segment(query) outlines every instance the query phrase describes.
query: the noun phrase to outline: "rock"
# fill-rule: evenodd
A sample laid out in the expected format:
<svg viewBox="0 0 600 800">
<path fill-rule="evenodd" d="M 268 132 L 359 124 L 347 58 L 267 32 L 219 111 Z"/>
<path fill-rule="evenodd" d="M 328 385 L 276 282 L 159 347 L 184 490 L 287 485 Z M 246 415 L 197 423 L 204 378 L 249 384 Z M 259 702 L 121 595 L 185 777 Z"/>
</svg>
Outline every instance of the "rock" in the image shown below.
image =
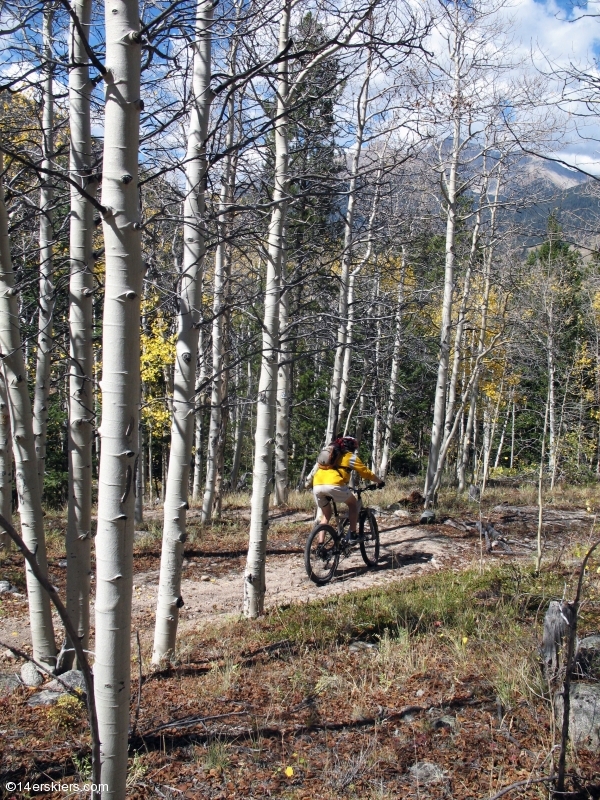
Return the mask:
<svg viewBox="0 0 600 800">
<path fill-rule="evenodd" d="M 61 681 L 54 679 L 46 687 L 47 690 L 63 693 L 67 691 L 65 684 L 72 690 L 78 690 L 85 694 L 85 684 L 83 674 L 80 670 L 70 670 L 60 675 Z"/>
<path fill-rule="evenodd" d="M 43 682 L 43 677 L 34 664 L 28 661 L 22 665 L 20 673 L 22 682 L 27 686 L 33 688 L 40 686 Z"/>
<path fill-rule="evenodd" d="M 401 507 L 399 503 L 395 502 L 387 506 L 386 511 L 391 512 L 398 511 Z"/>
<path fill-rule="evenodd" d="M 479 502 L 481 493 L 480 488 L 472 484 L 470 484 L 468 492 L 468 497 L 469 501 L 474 502 Z"/>
<path fill-rule="evenodd" d="M 442 768 L 432 762 L 422 761 L 414 764 L 409 770 L 409 772 L 414 782 L 423 785 L 440 782 L 445 780 L 445 774 Z"/>
<path fill-rule="evenodd" d="M 16 656 L 11 650 L 7 649 L 2 653 L 2 658 L 9 660 L 15 660 Z"/>
<path fill-rule="evenodd" d="M 592 678 L 600 681 L 600 635 L 587 636 L 579 642 L 576 663 L 576 675 Z"/>
<path fill-rule="evenodd" d="M 423 689 L 418 689 L 415 696 L 419 698 L 423 696 L 425 692 L 424 691 Z"/>
<path fill-rule="evenodd" d="M 4 696 L 12 693 L 22 685 L 22 683 L 18 675 L 14 673 L 0 673 L 0 696 Z"/>
<path fill-rule="evenodd" d="M 0 594 L 9 593 L 16 591 L 16 587 L 12 586 L 9 581 L 5 580 L 0 580 Z"/>
<path fill-rule="evenodd" d="M 453 716 L 445 715 L 434 721 L 433 726 L 434 729 L 456 729 L 457 727 L 456 719 Z"/>
<path fill-rule="evenodd" d="M 33 695 L 28 699 L 27 704 L 32 707 L 43 706 L 54 705 L 60 697 L 63 696 L 64 692 L 59 692 L 45 689 Z"/>
<path fill-rule="evenodd" d="M 210 577 L 207 575 L 202 575 L 200 578 L 200 580 L 206 582 L 210 581 Z"/>
<path fill-rule="evenodd" d="M 433 524 L 436 518 L 435 513 L 431 510 L 424 510 L 419 520 L 420 524 Z"/>
<path fill-rule="evenodd" d="M 349 648 L 349 652 L 357 653 L 358 652 L 372 652 L 377 650 L 377 646 L 375 643 L 362 641 L 363 640 L 358 640 L 350 643 Z"/>
<path fill-rule="evenodd" d="M 403 508 L 400 508 L 393 512 L 394 516 L 401 518 L 407 519 L 411 519 L 411 515 L 409 511 L 408 510 Z"/>
<path fill-rule="evenodd" d="M 444 520 L 443 524 L 465 532 L 468 531 L 467 526 L 450 518 Z"/>
<path fill-rule="evenodd" d="M 600 685 L 577 682 L 571 685 L 570 694 L 570 710 L 569 735 L 573 744 L 595 752 L 600 752 Z M 557 715 L 559 726 L 562 725 L 562 699 L 559 694 L 556 698 Z"/>
<path fill-rule="evenodd" d="M 67 566 L 67 560 L 63 559 L 62 559 L 58 561 L 58 566 L 62 568 L 66 568 Z"/>
</svg>

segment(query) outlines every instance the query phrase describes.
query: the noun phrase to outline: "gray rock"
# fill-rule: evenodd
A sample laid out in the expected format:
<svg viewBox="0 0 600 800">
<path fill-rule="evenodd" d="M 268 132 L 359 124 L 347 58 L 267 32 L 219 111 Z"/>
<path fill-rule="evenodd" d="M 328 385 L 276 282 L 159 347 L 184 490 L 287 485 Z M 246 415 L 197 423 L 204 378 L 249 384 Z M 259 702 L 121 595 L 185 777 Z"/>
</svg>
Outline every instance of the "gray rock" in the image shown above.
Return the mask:
<svg viewBox="0 0 600 800">
<path fill-rule="evenodd" d="M 34 664 L 28 661 L 22 665 L 20 673 L 22 682 L 27 686 L 33 688 L 40 686 L 43 682 L 43 677 Z"/>
<path fill-rule="evenodd" d="M 206 582 L 210 581 L 210 577 L 207 575 L 202 575 L 200 578 L 201 581 Z"/>
<path fill-rule="evenodd" d="M 22 685 L 22 683 L 18 675 L 14 673 L 0 673 L 0 696 L 4 696 L 12 693 Z"/>
<path fill-rule="evenodd" d="M 420 519 L 420 524 L 433 524 L 436 518 L 435 513 L 431 510 L 426 510 L 422 512 Z"/>
<path fill-rule="evenodd" d="M 399 510 L 401 507 L 399 503 L 395 502 L 387 506 L 386 510 L 389 512 L 393 512 Z"/>
<path fill-rule="evenodd" d="M 446 777 L 442 768 L 432 762 L 422 761 L 414 764 L 409 770 L 410 775 L 414 782 L 423 785 L 445 781 Z"/>
<path fill-rule="evenodd" d="M 60 681 L 56 679 L 52 680 L 46 687 L 47 690 L 65 693 L 67 690 L 64 684 L 65 684 L 72 690 L 78 690 L 85 694 L 85 683 L 83 673 L 78 670 L 70 670 L 60 675 Z"/>
<path fill-rule="evenodd" d="M 570 696 L 570 717 L 569 732 L 570 738 L 574 745 L 596 752 L 600 752 L 600 686 L 577 682 L 571 685 Z M 562 699 L 559 694 L 556 699 L 558 723 L 562 726 Z"/>
<path fill-rule="evenodd" d="M 28 699 L 27 704 L 32 707 L 54 705 L 59 698 L 64 695 L 64 692 L 59 692 L 45 689 L 33 695 Z"/>
<path fill-rule="evenodd" d="M 479 502 L 481 494 L 480 488 L 472 484 L 470 484 L 468 492 L 468 499 L 473 502 Z"/>
<path fill-rule="evenodd" d="M 410 513 L 407 509 L 403 508 L 399 508 L 393 512 L 394 516 L 401 518 L 408 519 L 412 518 Z"/>
<path fill-rule="evenodd" d="M 376 643 L 369 642 L 358 640 L 350 643 L 349 648 L 349 652 L 355 653 L 362 652 L 375 652 L 378 648 Z"/>
<path fill-rule="evenodd" d="M 0 594 L 9 593 L 16 591 L 16 587 L 12 586 L 9 581 L 5 580 L 0 580 Z"/>
<path fill-rule="evenodd" d="M 600 681 L 600 635 L 587 636 L 579 642 L 576 664 L 575 674 L 578 676 L 589 677 Z"/>
</svg>

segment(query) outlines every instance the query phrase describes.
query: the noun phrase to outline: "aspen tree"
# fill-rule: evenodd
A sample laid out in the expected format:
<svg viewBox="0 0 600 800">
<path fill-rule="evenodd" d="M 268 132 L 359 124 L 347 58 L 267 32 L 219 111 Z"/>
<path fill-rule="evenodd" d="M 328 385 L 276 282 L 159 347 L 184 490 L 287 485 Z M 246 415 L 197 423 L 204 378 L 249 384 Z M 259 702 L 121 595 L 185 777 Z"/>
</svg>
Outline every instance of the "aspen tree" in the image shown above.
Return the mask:
<svg viewBox="0 0 600 800">
<path fill-rule="evenodd" d="M 10 422 L 10 415 L 7 394 L 3 372 L 0 367 L 0 514 L 10 522 L 12 517 L 12 452 Z M 3 531 L 0 535 L 0 550 L 7 551 L 11 549 L 12 539 Z"/>
<path fill-rule="evenodd" d="M 40 491 L 43 495 L 46 449 L 50 371 L 53 342 L 53 324 L 55 297 L 53 282 L 53 210 L 54 192 L 49 175 L 53 165 L 54 147 L 54 107 L 53 84 L 54 72 L 52 46 L 54 9 L 51 2 L 44 7 L 42 37 L 43 62 L 42 103 L 42 128 L 41 132 L 42 150 L 41 166 L 43 171 L 39 205 L 40 209 L 39 237 L 40 247 L 39 312 L 39 323 L 33 409 L 33 427 L 36 446 Z"/>
<path fill-rule="evenodd" d="M 206 0 L 201 0 L 197 7 L 192 86 L 193 96 L 189 125 L 186 162 L 186 193 L 184 203 L 184 253 L 180 292 L 172 409 L 171 446 L 165 498 L 163 538 L 154 642 L 152 661 L 156 664 L 164 657 L 174 652 L 179 612 L 183 604 L 180 592 L 183 549 L 186 538 L 186 511 L 188 507 L 189 475 L 194 427 L 196 365 L 198 352 L 198 328 L 205 240 L 204 219 L 205 208 L 204 187 L 206 179 L 206 146 L 209 113 L 212 97 L 210 86 L 211 68 L 211 31 L 214 5 Z"/>
<path fill-rule="evenodd" d="M 230 250 L 227 244 L 228 213 L 234 197 L 235 169 L 235 162 L 233 150 L 235 131 L 235 95 L 232 91 L 228 104 L 228 122 L 225 149 L 226 153 L 223 166 L 217 223 L 218 243 L 215 258 L 213 302 L 212 345 L 212 375 L 211 408 L 206 463 L 207 470 L 202 512 L 202 523 L 208 522 L 213 515 L 213 506 L 218 470 L 219 456 L 223 451 L 223 405 L 226 399 L 227 372 L 224 362 L 224 330 L 226 314 L 226 296 L 229 288 Z M 229 59 L 230 63 L 230 75 L 234 76 L 236 69 L 237 37 L 234 37 Z"/>
<path fill-rule="evenodd" d="M 98 523 L 96 542 L 95 662 L 94 667 L 96 704 L 101 744 L 101 779 L 108 787 L 102 796 L 114 800 L 125 800 L 127 774 L 131 655 L 131 622 L 136 454 L 140 393 L 140 303 L 143 275 L 138 177 L 139 123 L 143 103 L 140 97 L 141 39 L 139 35 L 140 18 L 137 0 L 110 0 L 105 6 L 106 54 L 103 175 L 102 182 L 103 229 L 105 246 L 105 284 L 102 351 L 102 417 L 100 431 L 102 440 L 99 476 Z"/>
<path fill-rule="evenodd" d="M 92 345 L 93 315 L 92 293 L 94 288 L 93 223 L 93 205 L 72 185 L 71 190 L 70 240 L 69 330 L 70 348 L 69 395 L 69 480 L 66 546 L 67 564 L 67 611 L 85 650 L 89 645 L 89 601 L 91 558 L 92 450 L 94 431 L 94 409 L 93 380 L 94 358 Z M 70 176 L 85 191 L 94 191 L 97 181 L 92 171 L 92 151 L 90 105 L 92 86 L 89 73 L 88 57 L 82 35 L 87 35 L 91 18 L 91 0 L 75 0 L 73 5 L 81 30 L 72 21 L 70 35 L 69 109 L 70 137 Z M 67 662 L 72 663 L 72 656 L 68 654 Z"/>
<path fill-rule="evenodd" d="M 20 332 L 18 303 L 11 257 L 7 215 L 2 180 L 4 170 L 2 154 L 0 152 L 0 354 L 10 416 L 16 482 L 22 537 L 29 550 L 35 553 L 40 569 L 47 575 L 47 562 L 40 488 L 38 476 L 31 403 L 27 385 L 25 365 Z M 26 574 L 33 657 L 49 669 L 54 669 L 56 662 L 56 649 L 49 597 L 30 569 L 26 564 Z"/>
<path fill-rule="evenodd" d="M 388 395 L 388 401 L 385 415 L 383 435 L 383 442 L 381 460 L 378 467 L 377 474 L 382 478 L 386 477 L 390 459 L 392 438 L 393 423 L 396 412 L 396 393 L 400 363 L 400 349 L 402 333 L 402 321 L 404 301 L 404 285 L 406 266 L 406 251 L 403 247 L 401 269 L 399 279 L 395 321 L 394 338 Z"/>
<path fill-rule="evenodd" d="M 263 612 L 265 590 L 265 568 L 269 501 L 272 466 L 279 340 L 279 315 L 281 268 L 284 247 L 283 238 L 285 226 L 288 177 L 288 113 L 289 89 L 288 60 L 286 56 L 278 62 L 274 129 L 275 143 L 275 169 L 272 213 L 269 227 L 267 264 L 264 299 L 264 312 L 261 365 L 257 400 L 254 467 L 253 474 L 249 544 L 244 579 L 243 611 L 247 617 L 255 617 Z M 288 45 L 291 4 L 290 0 L 285 0 L 280 20 L 278 52 L 284 54 Z"/>
<path fill-rule="evenodd" d="M 354 220 L 357 196 L 357 184 L 369 99 L 369 88 L 371 76 L 372 60 L 369 53 L 365 75 L 356 104 L 356 134 L 348 187 L 348 205 L 344 220 L 344 242 L 341 265 L 338 307 L 338 317 L 339 321 L 334 365 L 330 388 L 330 397 L 328 419 L 324 442 L 329 442 L 336 436 L 340 418 L 340 395 L 348 330 L 348 302 L 350 273 L 353 254 Z"/>
</svg>

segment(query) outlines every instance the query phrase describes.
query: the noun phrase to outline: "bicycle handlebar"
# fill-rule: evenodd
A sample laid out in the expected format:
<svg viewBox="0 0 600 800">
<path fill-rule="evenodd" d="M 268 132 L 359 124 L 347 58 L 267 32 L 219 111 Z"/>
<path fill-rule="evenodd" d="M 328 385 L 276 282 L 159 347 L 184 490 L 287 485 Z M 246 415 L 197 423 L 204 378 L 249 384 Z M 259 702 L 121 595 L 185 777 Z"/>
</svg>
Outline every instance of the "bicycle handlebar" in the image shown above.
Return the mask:
<svg viewBox="0 0 600 800">
<path fill-rule="evenodd" d="M 353 491 L 360 493 L 364 491 L 369 491 L 374 490 L 383 489 L 384 487 L 374 483 L 370 484 L 369 484 L 364 487 L 358 487 L 353 489 Z"/>
</svg>

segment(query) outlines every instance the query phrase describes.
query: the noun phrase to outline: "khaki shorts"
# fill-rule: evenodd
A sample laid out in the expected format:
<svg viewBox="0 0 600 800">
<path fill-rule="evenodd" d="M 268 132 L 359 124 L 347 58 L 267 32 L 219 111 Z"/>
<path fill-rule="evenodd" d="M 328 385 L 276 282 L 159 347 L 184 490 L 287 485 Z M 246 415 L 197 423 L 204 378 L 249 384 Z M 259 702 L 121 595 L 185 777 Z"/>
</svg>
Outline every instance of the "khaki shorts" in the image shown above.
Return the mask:
<svg viewBox="0 0 600 800">
<path fill-rule="evenodd" d="M 352 496 L 352 490 L 346 485 L 320 485 L 313 487 L 313 493 L 316 501 L 319 508 L 325 508 L 329 503 L 329 498 L 331 498 L 337 503 L 341 502 L 346 503 L 349 497 Z"/>
</svg>

